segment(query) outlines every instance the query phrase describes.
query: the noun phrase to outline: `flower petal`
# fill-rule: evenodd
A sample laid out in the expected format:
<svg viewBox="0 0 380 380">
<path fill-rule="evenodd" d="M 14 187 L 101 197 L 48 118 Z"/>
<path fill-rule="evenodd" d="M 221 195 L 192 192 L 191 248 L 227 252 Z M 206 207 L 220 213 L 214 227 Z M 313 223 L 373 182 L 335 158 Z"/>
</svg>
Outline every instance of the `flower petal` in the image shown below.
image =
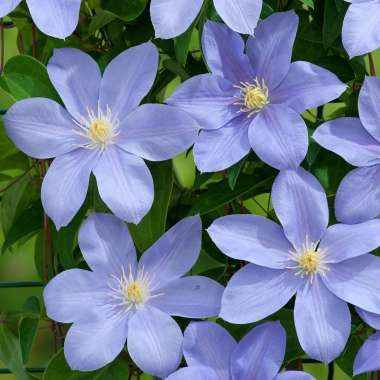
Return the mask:
<svg viewBox="0 0 380 380">
<path fill-rule="evenodd" d="M 220 284 L 213 280 L 203 276 L 189 276 L 172 281 L 156 291 L 161 294 L 152 300 L 151 304 L 162 311 L 170 315 L 191 318 L 203 318 L 214 317 L 218 315 L 220 311 L 222 293 L 224 289 Z"/>
<path fill-rule="evenodd" d="M 79 231 L 78 241 L 82 253 L 87 263 L 94 272 L 120 277 L 123 273 L 129 273 L 130 268 L 136 268 L 136 253 L 133 241 L 129 233 L 127 226 L 121 220 L 110 214 L 93 213 L 82 225 Z"/>
<path fill-rule="evenodd" d="M 125 344 L 127 336 L 127 319 L 123 317 L 113 316 L 94 321 L 90 321 L 79 323 L 74 323 L 69 330 L 66 336 L 64 347 L 65 358 L 71 369 L 82 371 L 92 371 L 100 368 L 113 361 L 122 350 Z"/>
<path fill-rule="evenodd" d="M 308 147 L 308 134 L 306 125 L 301 116 L 290 108 L 283 105 L 269 105 L 263 110 L 252 120 L 248 133 L 250 145 L 260 159 L 275 168 L 281 170 L 289 168 L 296 168 L 302 162 L 306 155 Z"/>
<path fill-rule="evenodd" d="M 322 251 L 326 251 L 327 255 L 326 261 L 336 263 L 368 253 L 374 250 L 380 246 L 380 219 L 377 219 L 353 225 L 337 224 L 329 227 L 321 240 L 320 247 Z"/>
<path fill-rule="evenodd" d="M 258 321 L 272 314 L 285 305 L 296 292 L 298 288 L 303 282 L 301 278 L 294 275 L 291 271 L 271 269 L 257 266 L 252 264 L 248 264 L 233 275 L 226 288 L 222 298 L 222 305 L 220 317 L 229 322 L 237 324 L 244 324 Z"/>
<path fill-rule="evenodd" d="M 3 17 L 7 15 L 17 7 L 18 5 L 22 0 L 3 0 L 0 5 L 0 17 Z"/>
<path fill-rule="evenodd" d="M 377 330 L 380 330 L 380 316 L 379 314 L 371 313 L 357 307 L 356 306 L 356 311 L 359 315 L 362 320 L 367 324 L 373 328 Z"/>
<path fill-rule="evenodd" d="M 247 52 L 254 70 L 254 77 L 258 77 L 260 80 L 264 80 L 269 89 L 274 89 L 284 79 L 290 68 L 292 52 L 299 21 L 298 17 L 294 11 L 274 13 L 259 24 L 255 31 L 255 36 L 250 36 L 247 43 Z"/>
<path fill-rule="evenodd" d="M 146 306 L 145 308 L 136 311 L 129 321 L 128 326 L 128 351 L 132 359 L 144 372 L 162 378 L 166 377 L 177 369 L 180 363 L 182 355 L 181 349 L 183 338 L 181 330 L 177 324 L 171 317 L 159 310 L 152 307 Z"/>
<path fill-rule="evenodd" d="M 329 121 L 323 124 L 314 132 L 313 137 L 318 144 L 342 157 L 351 164 L 357 166 L 365 166 L 380 163 L 380 144 L 366 131 L 358 118 L 345 117 Z"/>
<path fill-rule="evenodd" d="M 151 88 L 155 79 L 157 72 L 159 56 L 156 46 L 151 41 L 128 49 L 121 53 L 111 61 L 105 70 L 100 85 L 100 103 L 104 106 L 108 105 L 113 114 L 117 114 L 121 124 L 121 129 L 125 128 L 124 124 L 124 120 L 130 112 L 136 108 L 147 94 Z"/>
<path fill-rule="evenodd" d="M 380 214 L 380 187 L 378 186 L 380 178 L 380 165 L 374 165 L 374 166 L 355 169 L 350 172 L 345 176 L 340 184 L 336 195 L 335 204 L 335 211 L 337 219 L 342 222 L 351 224 L 355 223 L 359 223 L 375 217 Z"/>
<path fill-rule="evenodd" d="M 273 380 L 315 380 L 315 378 L 309 374 L 305 372 L 299 371 L 286 371 L 278 374 Z"/>
<path fill-rule="evenodd" d="M 212 369 L 217 375 L 218 380 L 230 380 L 230 359 L 233 352 L 237 345 L 235 340 L 226 329 L 214 322 L 207 321 L 203 322 L 191 322 L 184 333 L 183 351 L 187 363 L 190 367 L 199 366 Z"/>
<path fill-rule="evenodd" d="M 48 171 L 43 181 L 41 191 L 41 200 L 45 211 L 54 222 L 57 230 L 69 223 L 75 215 L 83 203 L 86 197 L 91 172 L 93 168 L 97 163 L 99 156 L 98 152 L 85 149 L 78 149 L 64 155 L 55 158 Z"/>
<path fill-rule="evenodd" d="M 372 372 L 380 370 L 380 332 L 377 332 L 368 338 L 358 352 L 354 362 L 353 368 L 353 372 L 355 376 L 366 372 Z"/>
<path fill-rule="evenodd" d="M 285 235 L 295 248 L 301 248 L 308 238 L 310 242 L 315 242 L 319 241 L 326 229 L 329 219 L 329 213 L 326 195 L 322 187 L 315 177 L 302 168 L 295 170 L 288 170 L 281 172 L 277 177 L 273 185 L 272 192 L 272 198 L 273 204 L 276 214 L 284 228 Z"/>
<path fill-rule="evenodd" d="M 183 219 L 176 224 L 157 240 L 143 255 L 140 260 L 139 265 L 140 269 L 144 268 L 146 272 L 154 274 L 157 287 L 162 286 L 180 277 L 190 270 L 197 260 L 200 252 L 201 244 L 201 231 L 202 227 L 200 217 L 197 215 Z"/>
<path fill-rule="evenodd" d="M 206 367 L 202 367 L 198 366 L 200 367 L 188 367 L 182 368 L 172 374 L 168 377 L 167 376 L 166 380 L 205 380 L 203 379 L 212 380 L 219 380 L 219 379 L 215 372 L 212 370 Z"/>
<path fill-rule="evenodd" d="M 137 224 L 148 212 L 153 202 L 154 192 L 153 179 L 144 161 L 140 158 L 126 152 L 115 146 L 111 146 L 106 149 L 94 170 L 100 196 L 114 214 L 121 219 L 130 222 Z"/>
<path fill-rule="evenodd" d="M 10 138 L 20 150 L 32 157 L 43 159 L 55 157 L 69 152 L 75 149 L 80 145 L 84 143 L 84 139 L 74 133 L 73 130 L 75 126 L 70 116 L 65 109 L 53 100 L 42 98 L 31 98 L 17 102 L 9 109 L 4 117 L 5 130 Z"/>
<path fill-rule="evenodd" d="M 367 254 L 335 264 L 329 265 L 329 270 L 323 278 L 325 284 L 335 295 L 347 302 L 373 313 L 380 314 L 380 284 L 378 280 L 380 269 L 380 258 L 370 254 Z"/>
<path fill-rule="evenodd" d="M 268 219 L 255 215 L 230 215 L 216 219 L 207 230 L 212 240 L 223 253 L 232 258 L 247 261 L 262 266 L 275 269 L 283 269 L 287 260 L 292 247 L 285 237 L 281 226 Z"/>
<path fill-rule="evenodd" d="M 197 121 L 202 128 L 207 129 L 217 129 L 225 125 L 231 120 L 238 116 L 236 105 L 232 105 L 237 101 L 234 97 L 236 90 L 231 82 L 219 76 L 211 74 L 202 74 L 191 78 L 182 84 L 166 102 L 187 112 Z"/>
<path fill-rule="evenodd" d="M 256 378 L 262 380 L 272 380 L 278 372 L 281 367 L 285 355 L 286 341 L 286 334 L 285 330 L 279 322 L 268 322 L 260 325 L 251 330 L 239 343 L 237 348 L 234 351 L 231 360 L 231 372 L 233 380 L 251 380 L 253 372 Z"/>
<path fill-rule="evenodd" d="M 194 146 L 193 152 L 196 165 L 201 172 L 214 172 L 227 169 L 247 155 L 251 149 L 248 139 L 248 131 L 249 125 L 243 118 L 235 118 L 226 126 L 216 130 L 202 130 Z"/>
<path fill-rule="evenodd" d="M 88 320 L 90 314 L 100 308 L 103 304 L 108 290 L 106 284 L 101 281 L 90 271 L 79 269 L 71 269 L 60 273 L 51 280 L 46 286 L 43 293 L 44 301 L 46 308 L 46 312 L 50 319 L 64 323 L 68 323 Z"/>
<path fill-rule="evenodd" d="M 211 21 L 207 21 L 204 26 L 202 37 L 202 45 L 203 51 L 208 67 L 213 74 L 227 79 L 237 85 L 242 81 L 252 80 L 254 76 L 248 57 L 244 52 L 245 48 L 244 41 L 240 35 L 223 24 Z"/>
<path fill-rule="evenodd" d="M 316 277 L 312 284 L 307 283 L 305 287 L 297 293 L 294 311 L 295 325 L 299 341 L 305 352 L 312 358 L 326 363 L 330 362 L 340 355 L 344 348 L 350 335 L 351 327 L 351 316 L 347 303 L 341 300 L 328 290 L 319 277 Z"/>
<path fill-rule="evenodd" d="M 157 161 L 169 159 L 186 150 L 194 144 L 199 132 L 198 124 L 184 111 L 166 105 L 158 104 L 144 104 L 132 112 L 126 119 L 118 137 L 117 145 L 130 153 L 151 161 Z"/>
<path fill-rule="evenodd" d="M 54 49 L 54 53 L 47 66 L 49 77 L 54 86 L 58 92 L 69 113 L 78 120 L 87 116 L 87 110 L 92 110 L 96 112 L 98 110 L 99 90 L 101 75 L 98 65 L 92 57 L 78 49 L 70 48 L 63 48 L 59 49 Z"/>
<path fill-rule="evenodd" d="M 150 12 L 151 18 L 155 31 L 156 38 L 169 39 L 177 36 L 185 32 L 190 26 L 195 19 L 200 10 L 204 0 L 193 0 L 190 2 L 186 0 L 151 0 Z"/>
<path fill-rule="evenodd" d="M 339 97 L 345 91 L 347 86 L 340 81 L 336 75 L 325 69 L 311 63 L 302 61 L 298 61 L 291 64 L 288 72 L 281 84 L 273 92 L 271 96 L 271 102 L 275 104 L 285 104 L 291 108 L 298 112 L 302 112 L 310 108 L 314 108 L 329 102 Z"/>
<path fill-rule="evenodd" d="M 36 25 L 43 33 L 56 38 L 64 39 L 72 34 L 78 23 L 81 0 L 26 0 L 32 17 Z"/>
<path fill-rule="evenodd" d="M 343 22 L 342 37 L 343 44 L 350 57 L 350 58 L 365 54 L 376 49 L 380 46 L 380 30 L 378 26 L 380 21 L 380 14 L 379 3 L 376 1 L 370 1 L 361 3 L 351 4 L 348 9 Z"/>
</svg>

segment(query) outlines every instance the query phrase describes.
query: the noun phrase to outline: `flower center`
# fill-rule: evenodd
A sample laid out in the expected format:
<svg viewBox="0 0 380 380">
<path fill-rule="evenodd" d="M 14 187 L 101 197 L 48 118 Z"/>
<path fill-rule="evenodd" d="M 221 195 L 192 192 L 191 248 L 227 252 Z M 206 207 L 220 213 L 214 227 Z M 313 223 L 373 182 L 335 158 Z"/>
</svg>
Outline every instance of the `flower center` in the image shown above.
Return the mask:
<svg viewBox="0 0 380 380">
<path fill-rule="evenodd" d="M 97 119 L 90 125 L 90 126 L 88 130 L 88 136 L 91 140 L 100 144 L 103 144 L 112 139 L 113 135 L 113 130 L 112 126 L 107 120 Z"/>
<path fill-rule="evenodd" d="M 240 94 L 234 97 L 238 100 L 233 104 L 240 106 L 240 112 L 248 113 L 248 117 L 250 117 L 254 114 L 260 112 L 265 106 L 269 104 L 269 92 L 268 88 L 265 84 L 265 80 L 259 81 L 257 77 L 253 83 L 247 82 L 240 82 L 240 84 L 233 87 L 240 89 Z"/>
<path fill-rule="evenodd" d="M 138 305 L 143 304 L 145 300 L 150 297 L 149 296 L 150 292 L 149 291 L 141 282 L 137 281 L 134 281 L 128 285 L 123 289 L 125 298 L 125 301 L 128 302 Z"/>
</svg>

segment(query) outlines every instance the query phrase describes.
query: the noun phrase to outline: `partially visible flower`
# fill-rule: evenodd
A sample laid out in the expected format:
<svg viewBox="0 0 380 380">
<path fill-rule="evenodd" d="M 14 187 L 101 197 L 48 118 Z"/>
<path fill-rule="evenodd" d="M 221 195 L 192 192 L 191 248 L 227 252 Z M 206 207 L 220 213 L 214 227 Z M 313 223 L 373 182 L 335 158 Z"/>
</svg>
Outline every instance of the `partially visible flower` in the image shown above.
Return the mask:
<svg viewBox="0 0 380 380">
<path fill-rule="evenodd" d="M 344 19 L 342 31 L 342 41 L 345 48 L 351 58 L 368 53 L 380 47 L 380 0 L 345 0 L 352 4 L 350 4 Z"/>
<path fill-rule="evenodd" d="M 234 274 L 227 286 L 222 298 L 221 317 L 229 322 L 241 324 L 259 321 L 280 309 L 296 294 L 294 317 L 297 334 L 301 345 L 310 357 L 327 363 L 336 358 L 344 349 L 351 330 L 351 317 L 347 302 L 371 312 L 380 313 L 380 284 L 378 280 L 380 269 L 380 258 L 367 253 L 380 246 L 380 220 L 374 220 L 355 225 L 338 224 L 328 227 L 329 213 L 326 195 L 320 183 L 309 173 L 301 168 L 281 172 L 275 180 L 272 191 L 273 206 L 282 227 L 270 220 L 256 215 L 231 215 L 217 219 L 208 230 L 213 241 L 227 256 L 250 263 Z"/>
<path fill-rule="evenodd" d="M 33 20 L 38 28 L 44 33 L 50 36 L 63 39 L 72 34 L 78 23 L 81 0 L 25 0 L 28 6 Z M 4 17 L 15 9 L 22 0 L 0 0 L 0 17 Z"/>
<path fill-rule="evenodd" d="M 183 350 L 188 367 L 181 369 L 169 376 L 166 380 L 249 380 L 253 379 L 266 380 L 314 380 L 312 376 L 304 372 L 298 371 L 291 371 L 279 372 L 285 355 L 286 341 L 286 332 L 279 322 L 267 322 L 254 328 L 237 344 L 228 331 L 216 323 L 208 322 L 193 322 L 187 328 L 184 335 Z"/>
<path fill-rule="evenodd" d="M 66 337 L 64 348 L 66 360 L 73 370 L 90 371 L 101 367 L 114 360 L 123 349 L 127 340 L 129 355 L 144 372 L 160 377 L 165 377 L 177 369 L 182 357 L 182 332 L 172 316 L 179 316 L 189 318 L 204 318 L 218 315 L 223 287 L 214 281 L 202 276 L 181 277 L 190 270 L 198 258 L 201 244 L 201 221 L 199 216 L 189 217 L 176 224 L 142 255 L 139 263 L 136 262 L 136 252 L 126 225 L 120 220 L 109 214 L 93 214 L 82 226 L 79 233 L 79 244 L 83 255 L 91 270 L 73 269 L 62 272 L 48 283 L 44 291 L 44 299 L 48 316 L 52 319 L 65 323 L 73 323 Z"/>
<path fill-rule="evenodd" d="M 155 32 L 157 38 L 169 39 L 177 36 L 185 32 L 196 18 L 201 9 L 204 0 L 152 0 L 150 8 L 151 17 Z M 262 0 L 214 0 L 214 4 L 217 11 L 221 17 L 229 27 L 237 32 L 252 35 L 259 19 L 262 6 Z"/>
<path fill-rule="evenodd" d="M 129 49 L 117 56 L 107 67 L 102 77 L 97 63 L 88 55 L 74 48 L 56 49 L 48 65 L 48 73 L 66 108 L 52 100 L 43 98 L 31 98 L 17 102 L 9 109 L 4 118 L 6 132 L 20 150 L 33 157 L 41 159 L 56 157 L 45 176 L 42 187 L 42 201 L 45 211 L 52 219 L 58 229 L 68 224 L 84 202 L 91 173 L 95 175 L 101 198 L 116 216 L 129 222 L 138 223 L 150 209 L 154 196 L 153 179 L 143 159 L 157 161 L 169 159 L 190 147 L 198 136 L 198 124 L 185 112 L 166 105 L 154 104 L 139 105 L 152 86 L 156 75 L 158 62 L 158 50 L 149 42 Z"/>
<path fill-rule="evenodd" d="M 309 63 L 300 61 L 291 63 L 292 50 L 298 26 L 298 16 L 292 11 L 272 15 L 258 25 L 254 37 L 249 37 L 246 46 L 240 35 L 232 31 L 224 25 L 209 21 L 205 26 L 202 38 L 204 55 L 212 74 L 204 74 L 188 79 L 166 102 L 184 110 L 194 117 L 203 129 L 194 147 L 194 154 L 196 165 L 201 172 L 212 172 L 226 169 L 247 155 L 252 148 L 261 160 L 278 169 L 294 168 L 300 164 L 306 155 L 308 144 L 308 135 L 305 123 L 299 114 L 306 109 L 321 105 L 338 97 L 347 88 L 335 75 L 324 69 Z"/>
<path fill-rule="evenodd" d="M 337 219 L 345 223 L 358 223 L 375 217 L 380 214 L 380 78 L 367 76 L 359 95 L 359 118 L 344 117 L 329 121 L 323 124 L 315 131 L 313 138 L 323 147 L 339 155 L 349 163 L 358 167 L 347 174 L 342 181 L 337 192 L 335 202 L 335 211 Z"/>
</svg>

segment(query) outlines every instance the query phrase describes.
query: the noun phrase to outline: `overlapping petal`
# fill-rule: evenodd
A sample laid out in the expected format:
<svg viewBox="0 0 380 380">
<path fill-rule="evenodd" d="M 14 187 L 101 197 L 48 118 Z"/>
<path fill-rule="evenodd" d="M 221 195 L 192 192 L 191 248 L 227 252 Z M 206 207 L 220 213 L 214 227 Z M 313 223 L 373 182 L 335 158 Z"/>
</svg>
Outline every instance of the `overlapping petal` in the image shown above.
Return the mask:
<svg viewBox="0 0 380 380">
<path fill-rule="evenodd" d="M 366 323 L 373 328 L 377 330 L 380 330 L 380 314 L 371 313 L 357 307 L 355 308 L 360 317 Z"/>
<path fill-rule="evenodd" d="M 3 0 L 0 5 L 0 17 L 3 17 L 7 15 L 17 7 L 18 5 L 22 0 Z"/>
<path fill-rule="evenodd" d="M 165 379 L 168 380 L 205 380 L 203 379 L 212 380 L 219 380 L 219 379 L 215 372 L 212 370 L 206 367 L 196 366 L 192 367 L 188 367 L 182 368 L 177 371 Z"/>
<path fill-rule="evenodd" d="M 354 364 L 353 371 L 355 376 L 365 372 L 369 372 L 378 371 L 380 368 L 380 359 L 379 361 L 380 353 L 380 332 L 376 332 L 365 341 L 363 345 L 360 349 L 355 359 Z"/>
<path fill-rule="evenodd" d="M 286 371 L 278 374 L 274 379 L 275 380 L 315 380 L 315 378 L 309 374 L 305 372 L 299 371 Z"/>
</svg>

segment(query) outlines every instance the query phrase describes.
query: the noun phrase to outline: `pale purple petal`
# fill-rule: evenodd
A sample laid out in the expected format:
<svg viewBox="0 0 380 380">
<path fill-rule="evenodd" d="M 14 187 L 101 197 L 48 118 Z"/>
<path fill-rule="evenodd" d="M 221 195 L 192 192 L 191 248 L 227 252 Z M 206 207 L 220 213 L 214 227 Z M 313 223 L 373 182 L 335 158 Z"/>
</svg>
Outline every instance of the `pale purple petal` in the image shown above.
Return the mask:
<svg viewBox="0 0 380 380">
<path fill-rule="evenodd" d="M 258 321 L 274 313 L 287 303 L 304 281 L 292 272 L 287 270 L 279 270 L 260 267 L 252 264 L 248 264 L 233 275 L 226 288 L 222 298 L 222 305 L 220 317 L 231 323 L 240 324 L 244 324 Z"/>
<path fill-rule="evenodd" d="M 329 269 L 323 278 L 324 283 L 335 295 L 347 302 L 373 313 L 380 314 L 380 284 L 379 280 L 380 266 L 380 258 L 370 254 L 366 254 L 361 256 L 338 263 L 329 265 Z"/>
<path fill-rule="evenodd" d="M 32 17 L 36 25 L 43 33 L 56 38 L 64 39 L 72 34 L 78 23 L 81 0 L 26 0 L 28 6 Z"/>
<path fill-rule="evenodd" d="M 213 74 L 227 79 L 237 85 L 242 81 L 246 81 L 251 80 L 254 76 L 248 57 L 244 52 L 245 48 L 244 41 L 240 35 L 223 24 L 211 21 L 207 21 L 203 29 L 202 42 L 203 51 L 208 67 Z"/>
<path fill-rule="evenodd" d="M 251 380 L 253 373 L 256 379 L 265 380 L 272 380 L 278 372 L 281 367 L 285 355 L 286 341 L 286 334 L 285 330 L 279 322 L 268 322 L 258 326 L 253 329 L 239 342 L 238 346 L 233 352 L 231 360 L 231 368 L 232 380 Z"/>
<path fill-rule="evenodd" d="M 306 353 L 312 358 L 323 362 L 327 364 L 340 355 L 344 348 L 350 335 L 351 327 L 351 315 L 347 304 L 328 290 L 319 277 L 316 277 L 312 283 L 307 283 L 304 288 L 297 293 L 294 311 L 295 326 L 300 344 Z"/>
<path fill-rule="evenodd" d="M 168 315 L 153 307 L 146 306 L 142 309 L 136 311 L 129 321 L 128 326 L 128 351 L 133 361 L 146 373 L 162 378 L 166 377 L 177 369 L 180 363 L 182 355 L 181 349 L 183 338 L 181 330 L 175 321 Z"/>
<path fill-rule="evenodd" d="M 351 225 L 343 224 L 337 224 L 329 227 L 321 240 L 320 245 L 321 250 L 326 252 L 326 259 L 330 262 L 336 263 L 368 253 L 374 250 L 380 246 L 380 219 L 376 219 L 358 224 Z"/>
<path fill-rule="evenodd" d="M 282 12 L 273 14 L 259 24 L 255 31 L 255 35 L 249 37 L 247 44 L 247 52 L 254 70 L 254 76 L 265 81 L 265 84 L 271 89 L 275 88 L 284 79 L 290 68 L 292 52 L 299 21 L 298 17 L 294 11 Z"/>
<path fill-rule="evenodd" d="M 256 26 L 259 19 L 262 7 L 262 0 L 214 0 L 214 4 L 217 11 L 223 20 L 230 28 L 239 33 L 253 35 Z"/>
<path fill-rule="evenodd" d="M 335 74 L 325 69 L 308 62 L 298 61 L 291 64 L 289 71 L 279 87 L 275 89 L 271 95 L 271 102 L 275 104 L 285 104 L 298 112 L 302 112 L 307 109 L 314 108 L 325 104 L 339 97 L 345 91 L 347 86 L 340 81 Z"/>
<path fill-rule="evenodd" d="M 95 321 L 79 323 L 74 323 L 69 330 L 65 339 L 64 350 L 65 358 L 71 369 L 82 371 L 92 371 L 100 368 L 113 361 L 122 350 L 125 344 L 127 336 L 127 318 L 118 316 L 109 316 Z"/>
<path fill-rule="evenodd" d="M 42 184 L 41 195 L 41 200 L 45 211 L 55 224 L 57 229 L 67 225 L 75 215 L 83 203 L 86 197 L 91 172 L 93 168 L 97 163 L 99 158 L 99 152 L 85 149 L 78 149 L 56 158 L 50 166 L 44 179 Z"/>
<path fill-rule="evenodd" d="M 305 372 L 299 371 L 286 371 L 278 374 L 273 380 L 315 380 L 315 378 L 309 374 Z"/>
<path fill-rule="evenodd" d="M 123 269 L 126 274 L 136 267 L 136 254 L 134 244 L 129 232 L 126 224 L 111 214 L 106 214 L 94 213 L 83 223 L 79 231 L 78 241 L 82 254 L 90 268 L 97 273 L 116 276 L 120 278 L 123 274 Z"/>
<path fill-rule="evenodd" d="M 380 370 L 380 332 L 376 332 L 376 333 L 372 335 L 365 341 L 363 345 L 360 349 L 355 359 L 353 368 L 353 372 L 355 376 L 366 372 L 372 372 Z"/>
<path fill-rule="evenodd" d="M 54 101 L 49 99 L 41 98 L 31 98 L 17 102 L 9 109 L 4 117 L 4 122 L 5 130 L 10 138 L 18 148 L 30 156 L 36 158 L 45 159 L 55 157 L 72 151 L 85 142 L 83 138 L 74 133 L 75 126 L 71 117 L 64 108 Z"/>
<path fill-rule="evenodd" d="M 177 155 L 186 150 L 194 144 L 199 132 L 199 126 L 187 113 L 179 109 L 165 105 L 159 104 L 144 104 L 128 115 L 117 139 L 117 145 L 130 153 L 151 161 L 159 161 L 169 159 Z"/>
<path fill-rule="evenodd" d="M 345 176 L 340 184 L 336 195 L 335 204 L 335 212 L 338 220 L 345 223 L 359 223 L 375 217 L 380 214 L 380 165 L 374 165 L 374 166 L 355 169 L 350 172 Z"/>
<path fill-rule="evenodd" d="M 0 4 L 0 17 L 3 17 L 7 15 L 17 7 L 18 5 L 22 0 L 2 0 L 2 2 Z"/>
<path fill-rule="evenodd" d="M 190 367 L 182 368 L 172 374 L 168 377 L 167 376 L 166 380 L 206 380 L 204 379 L 211 380 L 219 380 L 219 379 L 215 372 L 209 368 L 205 367 L 195 366 L 194 367 Z"/>
<path fill-rule="evenodd" d="M 260 216 L 259 215 L 231 215 L 222 217 L 215 220 L 207 230 L 212 240 L 223 253 L 232 258 L 247 261 L 262 266 L 275 269 L 283 269 L 289 257 L 289 252 L 293 249 L 291 245 L 284 235 L 283 229 L 277 224 L 270 220 Z"/>
<path fill-rule="evenodd" d="M 224 170 L 230 167 L 239 161 L 248 154 L 251 149 L 248 138 L 248 130 L 249 126 L 248 121 L 241 117 L 233 120 L 225 126 L 216 130 L 202 130 L 194 146 L 193 152 L 196 165 L 201 172 L 214 172 Z"/>
<path fill-rule="evenodd" d="M 358 118 L 349 117 L 345 117 L 329 121 L 323 124 L 314 132 L 313 137 L 318 144 L 342 157 L 349 163 L 355 166 L 365 166 L 380 163 L 380 143 L 378 142 L 366 131 Z"/>
<path fill-rule="evenodd" d="M 308 149 L 308 134 L 306 125 L 301 116 L 290 108 L 284 105 L 269 105 L 252 120 L 248 134 L 251 147 L 262 161 L 275 168 L 280 170 L 298 167 L 305 157 Z"/>
<path fill-rule="evenodd" d="M 291 170 L 287 170 L 280 173 L 275 180 L 272 190 L 272 199 L 274 208 L 277 216 L 281 222 L 286 236 L 295 248 L 301 248 L 308 238 L 310 242 L 316 242 L 320 240 L 327 227 L 329 219 L 329 213 L 326 195 L 322 187 L 315 177 L 300 167 L 297 171 Z"/>
<path fill-rule="evenodd" d="M 151 304 L 162 311 L 170 315 L 191 318 L 202 318 L 215 317 L 220 313 L 221 299 L 224 287 L 215 281 L 203 276 L 190 276 L 175 280 L 156 290 L 159 295 L 151 300 Z"/>
<path fill-rule="evenodd" d="M 131 111 L 137 107 L 152 87 L 157 72 L 159 56 L 156 46 L 151 41 L 128 49 L 121 53 L 111 61 L 105 70 L 100 85 L 100 102 L 103 107 L 109 106 L 113 114 L 117 114 L 121 124 L 121 130 L 125 129 L 124 120 Z"/>
<path fill-rule="evenodd" d="M 363 321 L 373 328 L 377 330 L 380 330 L 380 314 L 371 313 L 357 307 L 355 309 Z"/>
<path fill-rule="evenodd" d="M 130 222 L 137 224 L 148 212 L 153 202 L 154 194 L 153 180 L 148 168 L 142 159 L 126 152 L 115 146 L 111 146 L 106 149 L 98 163 L 94 169 L 94 174 L 96 178 L 99 192 L 102 199 L 114 214 L 121 219 Z"/>
<path fill-rule="evenodd" d="M 183 350 L 186 361 L 190 367 L 199 366 L 213 369 L 217 375 L 218 380 L 230 380 L 230 359 L 233 352 L 237 345 L 235 340 L 226 329 L 213 322 L 207 321 L 203 322 L 190 323 L 185 331 L 184 336 Z"/>
<path fill-rule="evenodd" d="M 155 31 L 156 38 L 169 39 L 177 36 L 185 32 L 190 26 L 195 19 L 200 10 L 204 0 L 191 0 L 190 2 L 187 0 L 151 0 L 150 12 L 151 18 Z"/>
<path fill-rule="evenodd" d="M 147 272 L 155 275 L 155 281 L 157 287 L 162 286 L 180 277 L 190 270 L 197 260 L 200 252 L 201 244 L 201 231 L 202 227 L 199 215 L 183 219 L 176 224 L 156 241 L 142 256 L 139 263 L 139 268 Z"/>
<path fill-rule="evenodd" d="M 235 105 L 236 99 L 234 95 L 237 91 L 231 82 L 219 76 L 211 74 L 202 74 L 191 78 L 182 84 L 166 102 L 187 112 L 197 121 L 202 128 L 207 129 L 217 129 L 225 125 L 231 120 L 238 116 L 238 111 Z"/>
<path fill-rule="evenodd" d="M 87 116 L 88 110 L 97 112 L 98 108 L 99 93 L 99 89 L 101 78 L 100 70 L 97 63 L 92 57 L 78 49 L 70 48 L 63 48 L 59 49 L 54 49 L 54 53 L 47 66 L 49 77 L 54 86 L 58 92 L 65 106 L 71 115 L 78 120 Z"/>
</svg>

